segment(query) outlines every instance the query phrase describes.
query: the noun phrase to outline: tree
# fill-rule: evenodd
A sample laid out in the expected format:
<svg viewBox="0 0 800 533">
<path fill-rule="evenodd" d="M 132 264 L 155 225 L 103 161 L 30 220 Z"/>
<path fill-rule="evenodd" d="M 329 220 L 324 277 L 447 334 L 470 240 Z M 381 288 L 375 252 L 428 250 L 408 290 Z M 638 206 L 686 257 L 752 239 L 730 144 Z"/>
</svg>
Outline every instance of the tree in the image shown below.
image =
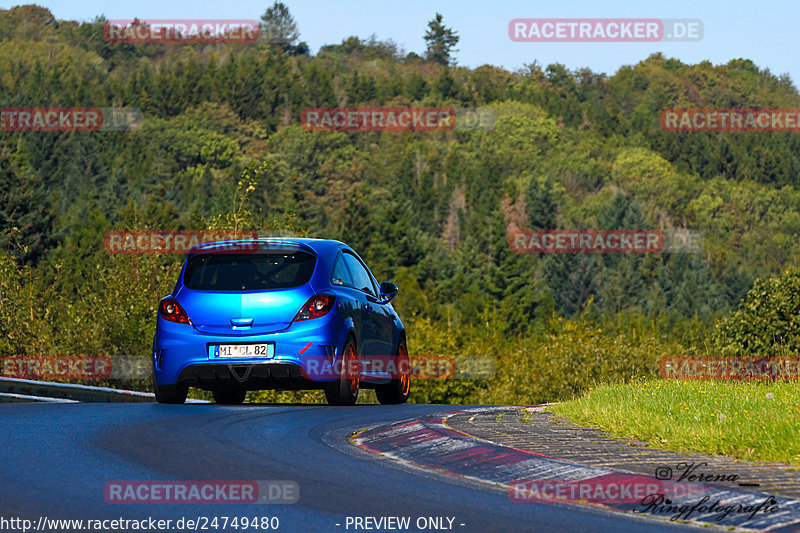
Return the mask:
<svg viewBox="0 0 800 533">
<path fill-rule="evenodd" d="M 800 271 L 795 267 L 789 267 L 778 277 L 762 278 L 756 279 L 753 287 L 739 305 L 739 309 L 719 322 L 712 336 L 716 348 L 723 356 L 760 357 L 773 357 L 796 356 L 800 353 L 800 338 L 798 326 L 800 322 Z"/>
<path fill-rule="evenodd" d="M 421 100 L 429 91 L 428 85 L 424 78 L 418 72 L 414 71 L 408 79 L 406 83 L 405 91 L 412 100 Z"/>
<path fill-rule="evenodd" d="M 437 12 L 435 18 L 428 22 L 428 30 L 424 37 L 427 45 L 426 60 L 443 65 L 449 65 L 452 53 L 459 51 L 453 47 L 459 42 L 459 37 L 456 32 L 442 24 L 442 15 Z"/>
<path fill-rule="evenodd" d="M 289 53 L 294 56 L 305 55 L 310 55 L 310 50 L 309 45 L 305 41 L 301 41 L 300 43 L 294 46 L 290 49 Z"/>
<path fill-rule="evenodd" d="M 300 35 L 295 21 L 286 5 L 276 0 L 272 7 L 268 8 L 265 13 L 261 16 L 260 30 L 262 37 L 266 42 L 277 45 L 285 51 L 290 52 L 294 49 L 294 43 L 298 40 Z"/>
<path fill-rule="evenodd" d="M 40 179 L 29 167 L 25 154 L 4 143 L 0 147 L 0 249 L 15 257 L 20 264 L 38 262 L 55 243 L 50 234 L 52 216 L 46 207 L 45 195 L 39 191 Z"/>
<path fill-rule="evenodd" d="M 526 206 L 532 229 L 554 229 L 556 226 L 556 213 L 558 206 L 551 190 L 551 184 L 545 179 L 540 179 L 533 177 L 526 191 Z"/>
<path fill-rule="evenodd" d="M 324 53 L 336 53 L 348 55 L 356 54 L 358 58 L 371 59 L 375 59 L 379 58 L 391 60 L 398 60 L 402 58 L 401 51 L 396 43 L 391 40 L 382 41 L 378 40 L 377 35 L 373 33 L 366 41 L 356 36 L 350 36 L 343 40 L 341 44 L 323 45 L 319 51 L 320 55 Z"/>
<path fill-rule="evenodd" d="M 449 70 L 444 70 L 443 74 L 438 78 L 434 84 L 434 89 L 440 94 L 443 99 L 457 98 L 459 93 L 459 89 L 456 82 L 450 74 Z"/>
</svg>

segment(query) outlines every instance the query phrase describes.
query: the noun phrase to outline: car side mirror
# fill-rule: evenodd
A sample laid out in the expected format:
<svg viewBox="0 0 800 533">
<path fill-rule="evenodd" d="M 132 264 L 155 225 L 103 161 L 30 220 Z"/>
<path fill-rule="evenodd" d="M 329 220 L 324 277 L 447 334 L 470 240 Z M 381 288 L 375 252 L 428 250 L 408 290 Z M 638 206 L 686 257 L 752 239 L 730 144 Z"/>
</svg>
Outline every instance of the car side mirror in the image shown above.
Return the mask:
<svg viewBox="0 0 800 533">
<path fill-rule="evenodd" d="M 398 294 L 399 288 L 395 284 L 388 282 L 383 282 L 380 286 L 380 297 L 382 301 L 388 302 Z"/>
</svg>

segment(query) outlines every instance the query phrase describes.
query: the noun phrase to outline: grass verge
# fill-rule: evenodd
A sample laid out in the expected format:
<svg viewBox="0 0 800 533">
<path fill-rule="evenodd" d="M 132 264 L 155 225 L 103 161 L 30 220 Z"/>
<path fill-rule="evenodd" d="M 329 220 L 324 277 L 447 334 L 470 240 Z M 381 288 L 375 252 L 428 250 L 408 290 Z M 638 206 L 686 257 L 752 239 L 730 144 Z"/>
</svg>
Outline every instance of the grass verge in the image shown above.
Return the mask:
<svg viewBox="0 0 800 533">
<path fill-rule="evenodd" d="M 642 440 L 657 448 L 681 452 L 696 452 L 728 456 L 751 461 L 772 461 L 800 465 L 800 384 L 791 381 L 763 382 L 681 381 L 653 380 L 607 386 L 590 390 L 579 399 L 551 406 L 550 411 L 577 424 L 604 430 L 618 437 Z"/>
</svg>

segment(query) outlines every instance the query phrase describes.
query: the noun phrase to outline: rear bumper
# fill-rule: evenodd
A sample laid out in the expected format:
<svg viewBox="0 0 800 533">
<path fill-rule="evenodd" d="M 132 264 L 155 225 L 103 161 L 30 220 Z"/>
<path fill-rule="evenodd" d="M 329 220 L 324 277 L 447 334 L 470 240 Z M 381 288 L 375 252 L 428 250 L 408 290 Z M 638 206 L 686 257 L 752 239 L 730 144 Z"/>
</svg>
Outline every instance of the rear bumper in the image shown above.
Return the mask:
<svg viewBox="0 0 800 533">
<path fill-rule="evenodd" d="M 159 317 L 154 340 L 152 357 L 155 381 L 160 386 L 185 383 L 191 386 L 211 389 L 229 384 L 254 390 L 261 389 L 286 389 L 290 390 L 319 388 L 331 379 L 322 379 L 332 374 L 316 371 L 320 366 L 326 367 L 334 362 L 335 354 L 340 353 L 349 330 L 338 313 L 333 312 L 322 318 L 293 324 L 287 329 L 275 333 L 251 335 L 215 335 L 198 332 L 193 326 L 168 322 Z M 212 347 L 218 344 L 244 344 L 249 343 L 269 343 L 274 345 L 274 354 L 271 358 L 259 357 L 234 358 L 214 357 Z M 238 374 L 233 373 L 238 368 Z"/>
<path fill-rule="evenodd" d="M 313 381 L 305 374 L 300 365 L 292 363 L 269 362 L 257 363 L 231 363 L 208 363 L 192 364 L 184 368 L 177 378 L 176 383 L 208 390 L 214 390 L 224 388 L 239 388 L 247 390 L 262 390 L 267 389 L 290 390 L 299 390 L 319 388 L 323 387 L 323 382 Z"/>
</svg>

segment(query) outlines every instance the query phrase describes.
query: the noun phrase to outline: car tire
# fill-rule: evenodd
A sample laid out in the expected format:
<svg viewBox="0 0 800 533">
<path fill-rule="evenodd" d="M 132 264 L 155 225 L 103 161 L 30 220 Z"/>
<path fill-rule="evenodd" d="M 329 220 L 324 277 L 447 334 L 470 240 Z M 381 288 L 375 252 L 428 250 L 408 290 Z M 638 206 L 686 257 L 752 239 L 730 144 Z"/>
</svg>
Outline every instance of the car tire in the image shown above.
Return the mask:
<svg viewBox="0 0 800 533">
<path fill-rule="evenodd" d="M 375 388 L 376 395 L 379 402 L 384 405 L 405 403 L 408 399 L 410 394 L 410 378 L 411 368 L 406 345 L 404 340 L 400 340 L 395 357 L 395 367 L 399 375 L 397 379 L 392 379 L 388 384 L 380 385 Z"/>
<path fill-rule="evenodd" d="M 359 390 L 359 374 L 357 365 L 358 361 L 355 341 L 351 338 L 348 338 L 342 351 L 342 357 L 334 367 L 338 367 L 338 375 L 336 380 L 326 385 L 325 390 L 326 399 L 330 405 L 354 405 L 357 401 Z"/>
<path fill-rule="evenodd" d="M 215 401 L 215 403 L 225 405 L 239 405 L 243 403 L 246 397 L 247 391 L 242 389 L 220 389 L 212 391 L 212 395 Z"/>
<path fill-rule="evenodd" d="M 161 404 L 184 404 L 188 393 L 188 386 L 184 385 L 157 385 L 153 377 L 153 384 L 156 401 Z"/>
</svg>

